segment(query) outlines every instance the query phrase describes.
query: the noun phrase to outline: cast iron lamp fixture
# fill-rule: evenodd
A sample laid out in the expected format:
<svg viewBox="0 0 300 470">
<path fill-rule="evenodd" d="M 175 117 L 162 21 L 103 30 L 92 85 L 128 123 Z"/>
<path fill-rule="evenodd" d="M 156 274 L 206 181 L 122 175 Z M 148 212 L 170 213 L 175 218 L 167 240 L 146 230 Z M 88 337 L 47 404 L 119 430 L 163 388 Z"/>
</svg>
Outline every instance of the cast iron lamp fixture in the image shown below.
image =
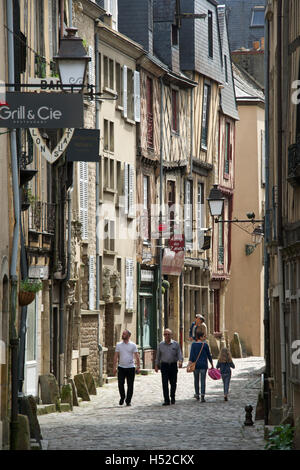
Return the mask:
<svg viewBox="0 0 300 470">
<path fill-rule="evenodd" d="M 246 213 L 247 219 L 237 219 L 237 218 L 230 220 L 219 220 L 219 217 L 223 214 L 224 197 L 222 193 L 218 188 L 218 185 L 214 184 L 207 199 L 211 215 L 214 219 L 215 223 L 250 223 L 254 224 L 259 223 L 263 224 L 265 220 L 261 219 L 255 219 L 255 213 Z M 252 236 L 252 244 L 246 244 L 245 249 L 246 255 L 250 255 L 255 249 L 258 244 L 262 241 L 264 234 L 263 226 L 256 226 L 251 234 Z"/>
<path fill-rule="evenodd" d="M 61 39 L 58 54 L 53 57 L 57 65 L 61 81 L 62 84 L 79 85 L 78 87 L 72 87 L 72 91 L 78 91 L 82 90 L 86 75 L 87 67 L 88 64 L 91 59 L 87 54 L 80 37 L 76 36 L 77 28 L 66 28 L 67 36 L 65 36 Z"/>
</svg>

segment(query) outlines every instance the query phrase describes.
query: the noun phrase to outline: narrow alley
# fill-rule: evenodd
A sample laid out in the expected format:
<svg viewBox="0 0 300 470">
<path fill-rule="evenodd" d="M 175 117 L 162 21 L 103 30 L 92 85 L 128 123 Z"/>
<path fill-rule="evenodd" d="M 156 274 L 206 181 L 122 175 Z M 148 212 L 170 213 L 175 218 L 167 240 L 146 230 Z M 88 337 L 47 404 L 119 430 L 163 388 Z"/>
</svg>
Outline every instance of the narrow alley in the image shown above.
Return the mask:
<svg viewBox="0 0 300 470">
<path fill-rule="evenodd" d="M 264 365 L 264 359 L 258 356 L 234 360 L 235 368 L 231 379 L 229 401 L 224 403 L 222 381 L 214 381 L 208 377 L 206 381 L 206 403 L 197 402 L 194 398 L 193 374 L 187 374 L 186 368 L 179 369 L 176 398 L 176 404 L 166 407 L 162 406 L 161 372 L 136 377 L 132 407 L 119 406 L 119 396 L 117 382 L 115 381 L 97 389 L 97 396 L 91 396 L 91 402 L 83 402 L 71 412 L 57 413 L 39 416 L 39 421 L 43 438 L 43 448 L 49 450 L 153 450 L 262 450 L 265 446 L 263 421 L 255 421 L 253 426 L 244 426 L 245 416 L 245 406 L 249 404 L 253 406 L 253 420 L 254 420 L 257 398 L 261 385 L 261 375 Z"/>
</svg>

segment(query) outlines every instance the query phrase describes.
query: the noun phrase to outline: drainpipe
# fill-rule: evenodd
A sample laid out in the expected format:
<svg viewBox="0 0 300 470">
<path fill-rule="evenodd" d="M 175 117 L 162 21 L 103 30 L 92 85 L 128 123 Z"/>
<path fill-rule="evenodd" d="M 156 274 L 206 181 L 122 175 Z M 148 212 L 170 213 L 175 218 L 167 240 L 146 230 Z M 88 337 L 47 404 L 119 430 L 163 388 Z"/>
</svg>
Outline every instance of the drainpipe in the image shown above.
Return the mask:
<svg viewBox="0 0 300 470">
<path fill-rule="evenodd" d="M 10 435 L 10 450 L 16 450 L 16 435 L 18 427 L 18 350 L 19 342 L 16 327 L 17 301 L 17 290 L 18 286 L 17 265 L 20 225 L 20 203 L 17 153 L 16 130 L 12 129 L 10 134 L 11 159 L 14 211 L 15 225 L 14 225 L 12 249 L 11 254 L 10 277 L 11 282 L 10 329 L 11 368 L 11 412 Z M 14 83 L 15 79 L 14 74 L 14 42 L 13 33 L 14 29 L 13 20 L 13 5 L 11 0 L 6 0 L 6 6 L 8 33 L 7 32 L 8 70 L 8 79 L 9 83 Z M 13 86 L 8 91 L 14 91 Z"/>
<path fill-rule="evenodd" d="M 163 98 L 164 94 L 163 83 L 162 77 L 160 77 L 161 100 L 160 113 L 160 178 L 159 201 L 160 206 L 159 219 L 159 224 L 161 227 L 162 221 L 162 215 L 163 193 Z M 159 275 L 158 312 L 158 334 L 157 343 L 159 344 L 162 339 L 162 229 L 159 232 Z"/>
<path fill-rule="evenodd" d="M 282 389 L 282 400 L 285 401 L 286 393 L 285 387 L 286 377 L 286 365 L 285 342 L 284 312 L 283 307 L 284 300 L 283 277 L 283 264 L 282 260 L 283 238 L 282 215 L 282 150 L 282 136 L 283 132 L 282 119 L 282 50 L 282 20 L 282 0 L 278 0 L 277 23 L 278 45 L 278 99 L 277 104 L 278 120 L 278 125 L 277 168 L 278 201 L 277 218 L 278 250 L 277 249 L 278 263 L 278 277 L 279 299 L 280 340 L 281 373 Z"/>
<path fill-rule="evenodd" d="M 266 16 L 265 21 L 265 41 L 264 64 L 265 100 L 265 225 L 264 229 L 265 233 L 264 252 L 264 344 L 265 368 L 263 388 L 264 400 L 264 424 L 268 425 L 269 421 L 270 397 L 270 393 L 269 380 L 271 372 L 270 361 L 270 318 L 269 295 L 269 278 L 270 256 L 268 252 L 268 245 L 270 241 L 270 208 L 269 185 L 269 80 L 269 20 Z"/>
<path fill-rule="evenodd" d="M 100 275 L 101 277 L 100 268 L 100 248 L 99 231 L 100 215 L 99 217 L 100 207 L 99 200 L 100 196 L 99 192 L 100 176 L 100 162 L 97 162 L 96 165 L 96 310 L 100 310 Z M 100 321 L 100 312 L 98 315 L 98 337 L 99 367 L 99 385 L 103 387 L 103 347 L 100 342 L 100 330 L 101 326 Z M 98 80 L 100 69 L 99 59 L 98 36 L 99 35 L 95 34 L 95 75 L 96 93 L 100 91 L 99 88 L 99 80 Z M 100 104 L 98 99 L 96 97 L 96 129 L 100 129 Z"/>
</svg>

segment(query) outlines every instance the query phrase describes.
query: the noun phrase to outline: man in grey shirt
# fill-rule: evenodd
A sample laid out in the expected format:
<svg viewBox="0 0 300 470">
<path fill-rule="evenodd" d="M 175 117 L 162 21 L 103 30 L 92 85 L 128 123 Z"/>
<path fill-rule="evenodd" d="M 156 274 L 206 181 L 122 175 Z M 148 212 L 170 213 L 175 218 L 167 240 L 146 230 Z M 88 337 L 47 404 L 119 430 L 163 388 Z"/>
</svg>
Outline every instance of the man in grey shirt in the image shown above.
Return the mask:
<svg viewBox="0 0 300 470">
<path fill-rule="evenodd" d="M 155 364 L 155 370 L 157 373 L 159 368 L 161 369 L 162 383 L 163 390 L 164 400 L 163 406 L 170 405 L 170 398 L 171 396 L 171 404 L 175 404 L 175 395 L 177 383 L 177 376 L 178 370 L 177 365 L 177 361 L 179 361 L 179 366 L 181 369 L 183 360 L 182 353 L 180 347 L 178 343 L 172 339 L 172 331 L 169 329 L 164 329 L 164 341 L 161 342 L 158 347 Z M 169 381 L 170 383 L 170 396 L 169 394 Z"/>
</svg>

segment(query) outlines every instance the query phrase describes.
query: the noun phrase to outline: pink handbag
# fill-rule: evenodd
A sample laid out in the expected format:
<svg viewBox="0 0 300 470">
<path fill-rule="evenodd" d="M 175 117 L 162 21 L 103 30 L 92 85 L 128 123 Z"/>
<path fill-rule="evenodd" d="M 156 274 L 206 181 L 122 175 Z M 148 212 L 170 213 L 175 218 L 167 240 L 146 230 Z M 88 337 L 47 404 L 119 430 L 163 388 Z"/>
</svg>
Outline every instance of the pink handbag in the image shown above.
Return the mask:
<svg viewBox="0 0 300 470">
<path fill-rule="evenodd" d="M 214 369 L 213 367 L 209 369 L 208 372 L 209 377 L 213 379 L 214 380 L 219 380 L 221 378 L 221 374 L 219 370 L 215 368 Z"/>
</svg>

